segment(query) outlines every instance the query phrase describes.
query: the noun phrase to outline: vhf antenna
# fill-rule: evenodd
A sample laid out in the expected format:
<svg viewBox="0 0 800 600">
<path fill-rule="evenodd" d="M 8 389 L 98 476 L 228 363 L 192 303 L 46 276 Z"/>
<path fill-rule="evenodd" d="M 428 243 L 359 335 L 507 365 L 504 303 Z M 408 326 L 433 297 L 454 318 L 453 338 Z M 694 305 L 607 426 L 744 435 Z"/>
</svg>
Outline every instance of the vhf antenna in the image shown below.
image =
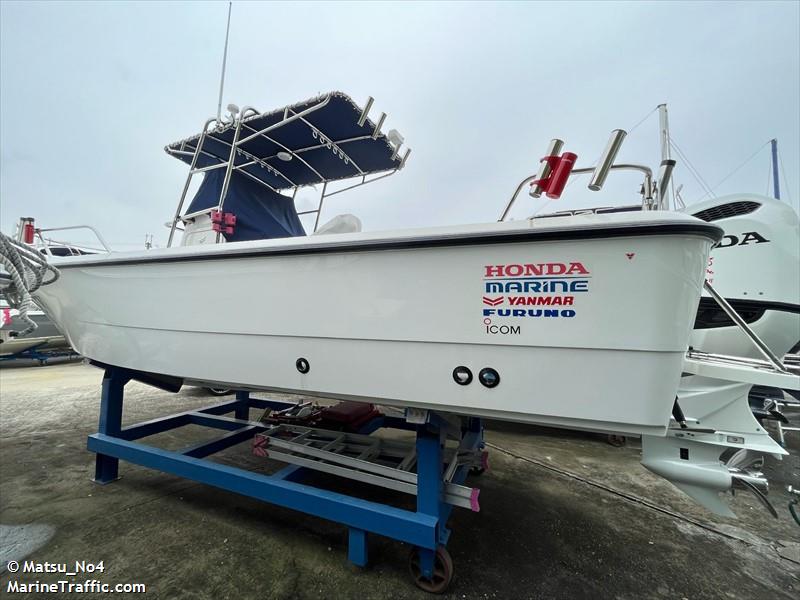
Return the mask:
<svg viewBox="0 0 800 600">
<path fill-rule="evenodd" d="M 225 42 L 221 75 L 219 94 L 217 116 L 217 123 L 221 123 L 221 112 L 226 66 L 227 55 L 230 24 L 232 6 L 232 2 L 229 2 Z"/>
</svg>

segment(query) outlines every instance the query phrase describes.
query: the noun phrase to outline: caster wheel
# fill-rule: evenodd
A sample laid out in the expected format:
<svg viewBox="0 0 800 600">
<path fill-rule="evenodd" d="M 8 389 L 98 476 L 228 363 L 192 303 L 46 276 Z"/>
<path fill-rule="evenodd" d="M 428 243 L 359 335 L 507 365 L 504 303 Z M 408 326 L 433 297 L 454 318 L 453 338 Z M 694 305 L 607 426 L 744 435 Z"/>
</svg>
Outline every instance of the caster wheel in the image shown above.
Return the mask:
<svg viewBox="0 0 800 600">
<path fill-rule="evenodd" d="M 212 395 L 217 396 L 222 396 L 230 394 L 232 391 L 231 389 L 219 388 L 206 388 Z"/>
<path fill-rule="evenodd" d="M 624 447 L 626 444 L 626 438 L 625 436 L 610 434 L 612 435 L 608 435 L 607 440 L 608 444 L 615 447 Z"/>
<path fill-rule="evenodd" d="M 481 475 L 485 472 L 489 470 L 488 452 L 484 451 L 481 454 L 480 465 L 473 466 L 469 470 L 469 474 L 474 475 Z"/>
<path fill-rule="evenodd" d="M 454 572 L 454 568 L 452 559 L 447 549 L 443 546 L 439 546 L 435 554 L 433 574 L 431 578 L 427 578 L 423 576 L 420 564 L 420 553 L 419 548 L 414 548 L 411 553 L 409 559 L 409 566 L 412 578 L 417 586 L 424 591 L 430 593 L 441 594 L 445 592 L 452 580 Z"/>
</svg>

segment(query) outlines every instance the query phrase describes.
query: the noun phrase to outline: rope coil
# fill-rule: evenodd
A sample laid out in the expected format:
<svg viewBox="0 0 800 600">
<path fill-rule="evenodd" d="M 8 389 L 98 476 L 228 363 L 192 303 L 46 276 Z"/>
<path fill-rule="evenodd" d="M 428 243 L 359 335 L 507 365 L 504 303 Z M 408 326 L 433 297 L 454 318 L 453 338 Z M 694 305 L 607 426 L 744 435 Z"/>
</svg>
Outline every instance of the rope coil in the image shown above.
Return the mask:
<svg viewBox="0 0 800 600">
<path fill-rule="evenodd" d="M 18 332 L 11 332 L 11 336 L 22 337 L 35 330 L 39 326 L 28 316 L 28 312 L 34 304 L 31 294 L 44 285 L 51 284 L 59 278 L 59 271 L 47 262 L 46 257 L 23 243 L 7 235 L 0 232 L 0 263 L 9 275 L 10 281 L 7 287 L 3 290 L 3 294 L 10 307 L 18 310 L 20 319 L 28 326 L 23 330 Z M 48 271 L 52 274 L 51 279 L 45 280 Z"/>
</svg>

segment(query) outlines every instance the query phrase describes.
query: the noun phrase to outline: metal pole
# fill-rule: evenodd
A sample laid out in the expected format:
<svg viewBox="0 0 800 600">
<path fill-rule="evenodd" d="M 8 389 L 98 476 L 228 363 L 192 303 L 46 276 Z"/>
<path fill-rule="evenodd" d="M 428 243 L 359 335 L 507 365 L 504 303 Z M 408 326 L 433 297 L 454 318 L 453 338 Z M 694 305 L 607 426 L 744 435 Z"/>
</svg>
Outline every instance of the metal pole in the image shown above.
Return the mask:
<svg viewBox="0 0 800 600">
<path fill-rule="evenodd" d="M 673 170 L 676 164 L 676 161 L 671 159 L 666 159 L 662 161 L 660 168 L 658 182 L 658 209 L 663 210 L 669 210 L 668 199 L 668 189 L 671 179 Z"/>
<path fill-rule="evenodd" d="M 704 288 L 731 319 L 745 334 L 758 349 L 768 360 L 779 373 L 790 374 L 781 361 L 747 324 L 730 304 L 706 281 L 704 281 Z"/>
<path fill-rule="evenodd" d="M 537 175 L 532 175 L 522 180 L 516 189 L 514 193 L 509 201 L 506 206 L 497 222 L 503 222 L 507 216 L 511 208 L 515 202 L 517 197 L 525 185 L 533 181 L 537 178 Z"/>
<path fill-rule="evenodd" d="M 319 224 L 321 213 L 323 206 L 323 202 L 325 197 L 325 193 L 327 188 L 327 181 L 323 184 L 323 188 L 322 190 L 315 220 L 313 232 L 316 232 Z"/>
<path fill-rule="evenodd" d="M 236 152 L 240 135 L 242 123 L 241 118 L 238 118 L 236 122 L 236 126 L 229 156 L 229 158 L 222 188 L 219 199 L 219 211 L 222 211 L 229 187 L 230 181 L 234 168 L 236 157 Z"/>
<path fill-rule="evenodd" d="M 369 111 L 371 108 L 374 100 L 373 97 L 369 96 L 365 106 L 359 118 L 358 123 L 358 127 L 362 127 L 366 121 Z"/>
<path fill-rule="evenodd" d="M 167 247 L 171 247 L 176 227 L 184 201 L 187 195 L 196 164 L 204 142 L 205 141 L 206 131 L 213 119 L 209 119 L 205 123 L 197 144 L 189 169 L 189 172 L 182 191 L 175 214 L 172 221 L 172 225 L 168 240 Z"/>
<path fill-rule="evenodd" d="M 617 129 L 612 132 L 606 147 L 593 172 L 588 188 L 592 191 L 600 191 L 605 181 L 624 140 L 627 134 L 625 130 Z"/>
<path fill-rule="evenodd" d="M 772 139 L 771 142 L 772 169 L 773 179 L 774 197 L 780 201 L 779 173 L 778 164 L 777 143 L 777 139 Z"/>
<path fill-rule="evenodd" d="M 232 2 L 229 2 L 229 7 L 227 21 L 225 42 L 220 84 L 217 115 L 217 122 L 219 123 L 221 119 L 221 113 L 223 92 L 225 75 L 228 46 L 229 33 L 231 14 L 232 6 Z"/>
<path fill-rule="evenodd" d="M 668 115 L 666 102 L 658 105 L 659 117 L 660 146 L 661 152 L 661 161 L 671 160 Z M 667 186 L 663 186 L 663 196 L 659 198 L 659 208 L 665 210 L 669 210 L 670 204 Z"/>
</svg>

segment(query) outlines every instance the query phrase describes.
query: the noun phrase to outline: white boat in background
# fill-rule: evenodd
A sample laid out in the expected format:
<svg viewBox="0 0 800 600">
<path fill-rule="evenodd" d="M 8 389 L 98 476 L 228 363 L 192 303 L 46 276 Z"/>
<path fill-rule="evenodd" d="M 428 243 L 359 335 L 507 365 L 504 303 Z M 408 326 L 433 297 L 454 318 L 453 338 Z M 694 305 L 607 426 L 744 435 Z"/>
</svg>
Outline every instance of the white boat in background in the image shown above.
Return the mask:
<svg viewBox="0 0 800 600">
<path fill-rule="evenodd" d="M 800 343 L 800 220 L 790 205 L 770 197 L 754 194 L 734 194 L 691 205 L 682 211 L 705 221 L 719 224 L 725 231 L 723 238 L 714 248 L 709 258 L 707 279 L 777 356 L 783 356 Z M 758 350 L 709 295 L 704 295 L 700 302 L 696 327 L 690 345 L 701 350 L 760 359 Z"/>
<path fill-rule="evenodd" d="M 69 348 L 66 338 L 47 315 L 42 310 L 33 310 L 28 312 L 28 316 L 36 323 L 36 330 L 26 335 L 6 338 L 5 336 L 0 337 L 0 357 L 4 358 L 20 356 L 24 357 L 33 350 L 41 352 Z M 24 330 L 27 325 L 18 318 L 16 309 L 11 309 L 5 301 L 0 298 L 0 330 L 12 330 L 17 331 Z"/>
</svg>

